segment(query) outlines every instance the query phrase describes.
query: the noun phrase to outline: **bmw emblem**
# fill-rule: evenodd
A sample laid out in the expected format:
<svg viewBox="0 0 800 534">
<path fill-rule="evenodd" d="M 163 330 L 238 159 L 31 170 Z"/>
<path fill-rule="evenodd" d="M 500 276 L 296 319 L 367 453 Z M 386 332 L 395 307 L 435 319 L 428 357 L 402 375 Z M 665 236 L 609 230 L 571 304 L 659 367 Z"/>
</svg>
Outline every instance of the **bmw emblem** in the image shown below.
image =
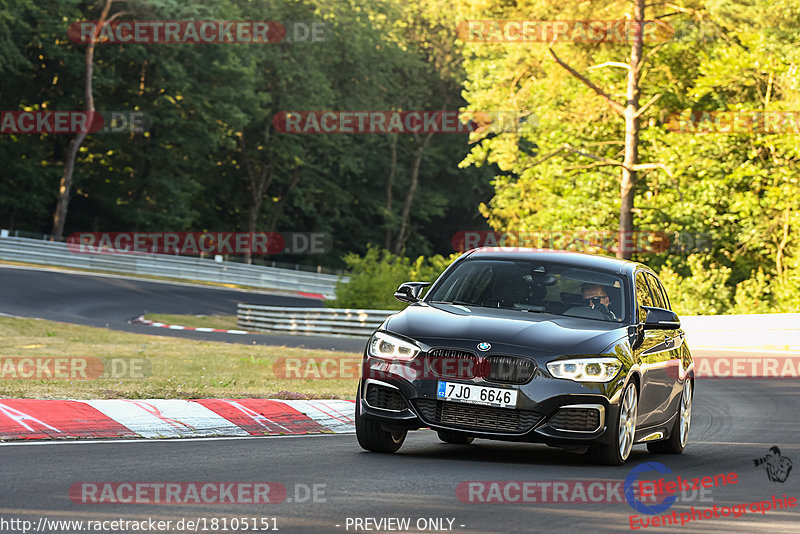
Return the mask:
<svg viewBox="0 0 800 534">
<path fill-rule="evenodd" d="M 487 342 L 482 342 L 477 345 L 478 350 L 483 351 L 487 351 L 491 348 L 491 344 Z"/>
</svg>

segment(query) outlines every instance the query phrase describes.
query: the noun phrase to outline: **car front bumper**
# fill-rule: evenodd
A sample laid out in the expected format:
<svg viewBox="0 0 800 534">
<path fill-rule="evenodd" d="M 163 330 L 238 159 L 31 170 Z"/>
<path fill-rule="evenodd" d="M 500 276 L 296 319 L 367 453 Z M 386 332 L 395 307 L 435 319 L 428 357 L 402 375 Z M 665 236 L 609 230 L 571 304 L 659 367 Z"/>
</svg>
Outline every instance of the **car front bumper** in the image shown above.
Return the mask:
<svg viewBox="0 0 800 534">
<path fill-rule="evenodd" d="M 475 437 L 508 441 L 537 442 L 560 447 L 582 447 L 612 444 L 614 437 L 608 430 L 618 418 L 619 398 L 626 378 L 622 373 L 611 382 L 603 384 L 585 383 L 553 378 L 540 365 L 529 382 L 519 385 L 498 384 L 479 378 L 465 379 L 416 375 L 399 363 L 388 364 L 365 354 L 363 376 L 361 380 L 358 401 L 361 416 L 381 423 L 386 430 L 410 430 L 422 428 L 467 434 Z M 518 390 L 516 408 L 502 408 L 438 399 L 437 394 L 439 380 Z"/>
</svg>

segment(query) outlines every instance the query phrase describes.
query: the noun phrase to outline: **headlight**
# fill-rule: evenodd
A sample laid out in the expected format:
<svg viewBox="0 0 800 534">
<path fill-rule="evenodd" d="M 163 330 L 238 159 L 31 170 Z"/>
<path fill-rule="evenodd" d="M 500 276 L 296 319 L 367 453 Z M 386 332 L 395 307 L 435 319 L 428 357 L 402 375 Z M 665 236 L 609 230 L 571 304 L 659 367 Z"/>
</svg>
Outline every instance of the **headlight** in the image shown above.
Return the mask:
<svg viewBox="0 0 800 534">
<path fill-rule="evenodd" d="M 550 373 L 556 378 L 567 379 L 583 382 L 607 382 L 616 376 L 622 366 L 621 362 L 615 358 L 586 358 L 582 359 L 577 359 L 561 360 L 547 363 L 547 367 Z"/>
<path fill-rule="evenodd" d="M 420 348 L 413 344 L 397 337 L 383 332 L 376 332 L 369 341 L 369 355 L 375 357 L 391 360 L 411 360 L 420 352 Z"/>
</svg>

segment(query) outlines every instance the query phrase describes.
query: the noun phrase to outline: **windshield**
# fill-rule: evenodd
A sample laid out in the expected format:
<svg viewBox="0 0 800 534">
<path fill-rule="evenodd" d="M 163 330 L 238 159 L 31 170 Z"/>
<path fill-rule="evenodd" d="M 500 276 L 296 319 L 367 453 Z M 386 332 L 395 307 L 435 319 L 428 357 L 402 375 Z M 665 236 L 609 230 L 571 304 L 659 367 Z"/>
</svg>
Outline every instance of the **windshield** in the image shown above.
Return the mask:
<svg viewBox="0 0 800 534">
<path fill-rule="evenodd" d="M 627 315 L 623 287 L 623 280 L 620 276 L 564 265 L 527 260 L 474 259 L 461 261 L 447 274 L 445 279 L 434 286 L 424 300 L 429 303 L 443 303 L 518 310 L 522 312 L 540 312 L 614 322 L 622 322 Z"/>
</svg>

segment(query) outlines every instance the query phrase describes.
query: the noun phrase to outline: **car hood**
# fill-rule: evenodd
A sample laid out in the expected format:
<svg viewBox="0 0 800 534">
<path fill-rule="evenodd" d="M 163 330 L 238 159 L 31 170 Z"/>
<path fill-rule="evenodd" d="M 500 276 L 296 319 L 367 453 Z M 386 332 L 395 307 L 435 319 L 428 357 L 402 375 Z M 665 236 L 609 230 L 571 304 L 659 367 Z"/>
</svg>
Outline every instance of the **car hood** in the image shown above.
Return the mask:
<svg viewBox="0 0 800 534">
<path fill-rule="evenodd" d="M 387 331 L 403 335 L 431 346 L 475 347 L 477 342 L 488 342 L 498 346 L 516 346 L 539 353 L 549 353 L 555 355 L 599 354 L 615 342 L 628 335 L 628 326 L 623 324 L 573 317 L 568 317 L 544 313 L 533 313 L 522 311 L 441 304 L 416 303 L 388 318 L 382 327 Z"/>
</svg>

